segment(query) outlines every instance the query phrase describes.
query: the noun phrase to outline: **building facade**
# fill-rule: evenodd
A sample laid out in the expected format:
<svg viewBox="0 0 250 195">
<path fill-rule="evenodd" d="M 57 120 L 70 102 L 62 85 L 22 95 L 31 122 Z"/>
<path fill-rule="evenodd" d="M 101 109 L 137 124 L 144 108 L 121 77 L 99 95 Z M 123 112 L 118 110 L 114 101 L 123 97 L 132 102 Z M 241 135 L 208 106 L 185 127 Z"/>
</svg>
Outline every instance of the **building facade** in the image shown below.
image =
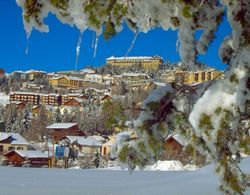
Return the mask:
<svg viewBox="0 0 250 195">
<path fill-rule="evenodd" d="M 163 74 L 162 75 L 161 77 L 162 81 L 170 83 L 172 82 L 176 82 L 176 83 L 189 85 L 196 84 L 212 80 L 219 79 L 222 77 L 223 77 L 223 73 L 217 70 L 213 69 L 205 69 L 207 70 L 193 71 L 174 70 L 172 70 L 167 72 Z"/>
<path fill-rule="evenodd" d="M 6 133 L 0 132 L 0 154 L 3 154 L 9 151 L 14 150 L 27 150 L 27 148 L 29 144 L 26 139 L 21 136 L 20 134 L 16 133 Z"/>
<path fill-rule="evenodd" d="M 14 92 L 10 94 L 10 102 L 14 102 L 17 101 L 22 102 L 29 103 L 33 105 L 39 105 L 40 101 L 40 97 L 38 93 L 22 92 Z"/>
<path fill-rule="evenodd" d="M 136 65 L 148 70 L 158 70 L 163 65 L 163 61 L 162 57 L 158 56 L 147 56 L 129 57 L 115 57 L 113 56 L 106 59 L 106 64 L 119 67 L 127 67 L 136 66 Z"/>
<path fill-rule="evenodd" d="M 47 105 L 60 106 L 62 103 L 62 98 L 60 94 L 40 94 L 40 104 Z"/>
<path fill-rule="evenodd" d="M 84 80 L 80 78 L 76 77 L 60 76 L 62 77 L 54 77 L 49 79 L 49 82 L 52 86 L 54 88 L 62 87 L 63 88 L 76 88 L 83 87 L 84 85 Z"/>
</svg>

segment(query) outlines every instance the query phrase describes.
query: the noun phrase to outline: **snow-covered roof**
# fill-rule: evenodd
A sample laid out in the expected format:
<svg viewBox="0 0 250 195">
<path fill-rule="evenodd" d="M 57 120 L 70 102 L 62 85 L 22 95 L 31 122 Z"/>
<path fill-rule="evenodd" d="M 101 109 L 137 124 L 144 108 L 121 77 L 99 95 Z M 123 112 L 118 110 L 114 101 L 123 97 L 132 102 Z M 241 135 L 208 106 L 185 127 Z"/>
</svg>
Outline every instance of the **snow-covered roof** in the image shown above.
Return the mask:
<svg viewBox="0 0 250 195">
<path fill-rule="evenodd" d="M 43 74 L 47 73 L 45 71 L 37 70 L 29 70 L 24 73 L 35 73 L 33 72 L 38 73 L 45 73 Z"/>
<path fill-rule="evenodd" d="M 70 80 L 83 81 L 84 81 L 84 79 L 77 77 L 67 76 L 63 76 Z"/>
<path fill-rule="evenodd" d="M 137 76 L 135 77 L 142 76 L 147 76 L 147 74 L 143 73 L 123 73 L 122 76 Z"/>
<path fill-rule="evenodd" d="M 41 96 L 54 96 L 59 97 L 60 95 L 61 94 L 51 93 L 49 94 L 38 94 Z"/>
<path fill-rule="evenodd" d="M 83 103 L 85 101 L 83 99 L 79 98 L 73 98 L 80 103 Z"/>
<path fill-rule="evenodd" d="M 47 127 L 47 129 L 67 129 L 72 127 L 78 124 L 76 123 L 55 123 Z"/>
<path fill-rule="evenodd" d="M 77 143 L 83 146 L 94 146 L 101 147 L 102 145 L 96 138 L 89 136 L 88 137 L 82 136 L 66 136 L 67 139 L 69 139 L 71 143 L 77 141 Z"/>
<path fill-rule="evenodd" d="M 86 73 L 93 74 L 95 73 L 95 70 L 88 68 L 86 68 L 79 71 Z"/>
<path fill-rule="evenodd" d="M 22 157 L 27 158 L 48 158 L 48 154 L 41 152 L 43 151 L 33 150 L 16 150 L 14 151 Z M 13 151 L 8 152 L 7 154 L 11 152 Z"/>
<path fill-rule="evenodd" d="M 159 56 L 140 56 L 126 57 L 116 57 L 112 56 L 106 59 L 107 60 L 131 60 L 129 59 L 134 60 L 149 60 L 158 58 L 161 59 L 163 58 Z"/>
<path fill-rule="evenodd" d="M 173 138 L 179 143 L 183 146 L 186 146 L 187 144 L 187 142 L 178 134 L 171 134 L 164 140 L 166 141 L 170 138 L 172 137 Z"/>
<path fill-rule="evenodd" d="M 57 80 L 63 78 L 67 79 L 68 80 L 73 80 L 80 81 L 84 81 L 82 78 L 70 76 L 55 76 L 57 77 L 53 77 L 48 80 Z"/>
<path fill-rule="evenodd" d="M 166 83 L 160 82 L 154 82 L 155 85 L 160 86 L 166 86 Z"/>
<path fill-rule="evenodd" d="M 29 144 L 25 138 L 23 137 L 18 133 L 10 133 L 0 132 L 0 141 L 2 141 L 8 139 L 10 136 L 12 139 L 11 144 L 14 145 L 29 145 Z"/>
<path fill-rule="evenodd" d="M 28 92 L 21 92 L 23 91 L 19 92 L 21 91 L 15 91 L 17 92 L 12 92 L 9 94 L 18 94 L 22 95 L 20 94 L 25 95 L 40 95 L 38 93 Z"/>
</svg>

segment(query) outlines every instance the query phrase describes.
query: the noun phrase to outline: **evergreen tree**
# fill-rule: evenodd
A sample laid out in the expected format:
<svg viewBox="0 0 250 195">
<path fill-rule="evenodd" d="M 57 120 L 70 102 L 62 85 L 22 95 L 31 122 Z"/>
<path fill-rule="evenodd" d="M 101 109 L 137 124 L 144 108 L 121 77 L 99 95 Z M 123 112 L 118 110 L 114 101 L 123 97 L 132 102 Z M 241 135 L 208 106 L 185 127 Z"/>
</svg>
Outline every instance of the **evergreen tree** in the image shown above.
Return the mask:
<svg viewBox="0 0 250 195">
<path fill-rule="evenodd" d="M 4 120 L 5 122 L 6 132 L 13 132 L 12 127 L 13 129 L 14 123 L 16 127 L 17 125 L 17 123 L 15 123 L 17 119 L 18 115 L 17 110 L 15 107 L 15 106 L 10 105 L 5 111 L 5 115 Z"/>
<path fill-rule="evenodd" d="M 100 165 L 100 160 L 101 162 L 100 158 L 100 154 L 97 152 L 95 155 L 95 156 L 92 162 L 93 162 L 95 167 L 98 168 Z"/>
<path fill-rule="evenodd" d="M 63 117 L 59 108 L 57 108 L 55 113 L 54 114 L 54 122 L 57 123 L 61 123 L 63 121 Z"/>
<path fill-rule="evenodd" d="M 30 115 L 31 115 L 29 108 L 29 107 L 27 104 L 26 106 L 22 113 L 21 128 L 21 134 L 22 134 L 27 131 L 30 127 L 31 123 L 31 119 L 32 120 Z"/>
</svg>

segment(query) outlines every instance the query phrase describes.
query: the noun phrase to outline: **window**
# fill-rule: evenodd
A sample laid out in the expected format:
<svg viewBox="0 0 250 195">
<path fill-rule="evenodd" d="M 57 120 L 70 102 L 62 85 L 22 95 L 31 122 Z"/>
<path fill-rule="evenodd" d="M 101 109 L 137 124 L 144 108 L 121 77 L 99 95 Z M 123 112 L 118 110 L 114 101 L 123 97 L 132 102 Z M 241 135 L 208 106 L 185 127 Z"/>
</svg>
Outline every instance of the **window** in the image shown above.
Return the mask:
<svg viewBox="0 0 250 195">
<path fill-rule="evenodd" d="M 8 146 L 8 151 L 15 150 L 15 147 L 10 146 L 9 148 Z"/>
<path fill-rule="evenodd" d="M 199 74 L 197 72 L 195 75 L 195 81 L 198 81 L 199 77 Z"/>
<path fill-rule="evenodd" d="M 202 81 L 205 81 L 205 72 L 202 72 Z"/>
<path fill-rule="evenodd" d="M 17 147 L 17 150 L 23 150 L 23 147 Z"/>
</svg>

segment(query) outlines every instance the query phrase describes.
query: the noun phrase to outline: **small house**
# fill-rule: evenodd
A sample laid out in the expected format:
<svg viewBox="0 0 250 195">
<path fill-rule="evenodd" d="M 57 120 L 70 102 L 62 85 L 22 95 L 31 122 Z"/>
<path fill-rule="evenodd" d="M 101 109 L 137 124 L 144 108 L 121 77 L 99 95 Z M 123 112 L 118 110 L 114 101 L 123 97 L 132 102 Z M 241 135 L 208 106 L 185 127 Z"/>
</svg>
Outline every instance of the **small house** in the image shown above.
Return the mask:
<svg viewBox="0 0 250 195">
<path fill-rule="evenodd" d="M 22 137 L 19 133 L 10 133 L 0 132 L 0 154 L 3 154 L 9 151 L 14 150 L 27 150 L 27 148 L 29 144 L 26 139 Z"/>
<path fill-rule="evenodd" d="M 184 159 L 185 153 L 184 148 L 187 144 L 185 140 L 178 134 L 171 134 L 165 139 L 164 146 L 164 151 L 161 157 L 163 161 L 164 160 L 178 160 L 182 161 L 183 157 Z"/>
<path fill-rule="evenodd" d="M 65 106 L 70 106 L 77 107 L 82 105 L 84 101 L 83 99 L 79 98 L 75 98 L 71 99 L 64 103 Z"/>
<path fill-rule="evenodd" d="M 44 153 L 41 151 L 33 150 L 19 151 L 21 150 L 14 151 L 16 150 L 11 150 L 13 151 L 10 151 L 4 155 L 8 160 L 8 163 L 15 166 L 27 166 L 36 167 L 49 166 L 49 163 L 51 158 L 47 156 L 49 155 Z"/>
<path fill-rule="evenodd" d="M 73 145 L 77 150 L 79 152 L 83 152 L 81 153 L 88 154 L 101 153 L 101 149 L 102 145 L 97 139 L 91 136 L 66 136 L 60 140 L 68 141 L 72 147 Z"/>
<path fill-rule="evenodd" d="M 104 156 L 108 156 L 109 158 L 111 150 L 111 149 L 113 145 L 114 145 L 116 140 L 115 141 L 115 137 L 110 137 L 110 138 L 106 143 L 102 144 L 101 154 Z"/>
<path fill-rule="evenodd" d="M 78 124 L 76 123 L 55 123 L 47 127 L 47 129 L 50 130 L 50 131 L 54 141 L 56 142 L 62 139 L 63 137 L 68 136 L 83 136 L 86 134 L 78 128 Z"/>
</svg>

